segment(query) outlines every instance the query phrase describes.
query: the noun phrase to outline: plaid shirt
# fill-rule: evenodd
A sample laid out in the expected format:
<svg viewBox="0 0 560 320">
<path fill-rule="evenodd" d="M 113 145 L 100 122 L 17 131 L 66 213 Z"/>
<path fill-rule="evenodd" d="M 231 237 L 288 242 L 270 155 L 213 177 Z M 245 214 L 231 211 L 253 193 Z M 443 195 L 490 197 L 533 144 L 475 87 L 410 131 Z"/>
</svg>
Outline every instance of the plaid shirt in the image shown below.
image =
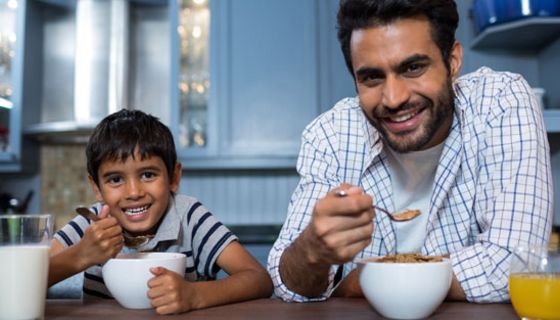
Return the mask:
<svg viewBox="0 0 560 320">
<path fill-rule="evenodd" d="M 552 183 L 549 148 L 541 112 L 528 84 L 519 74 L 495 72 L 485 67 L 461 77 L 454 84 L 456 106 L 452 126 L 438 165 L 431 197 L 427 235 L 421 252 L 426 255 L 441 255 L 450 254 L 453 270 L 469 300 L 475 302 L 495 302 L 508 300 L 508 274 L 510 253 L 516 245 L 545 245 L 550 237 L 552 218 Z M 286 301 L 302 301 L 323 300 L 328 298 L 336 287 L 335 274 L 339 266 L 332 265 L 329 275 L 329 287 L 321 296 L 311 299 L 292 292 L 282 282 L 278 270 L 281 255 L 309 223 L 315 203 L 329 191 L 344 182 L 360 186 L 380 205 L 392 211 L 394 207 L 387 159 L 380 134 L 371 126 L 362 113 L 357 98 L 348 98 L 340 101 L 331 109 L 314 120 L 303 132 L 301 151 L 296 165 L 301 178 L 291 198 L 287 219 L 269 255 L 268 268 L 275 286 L 275 294 Z M 359 253 L 356 258 L 392 254 L 396 252 L 395 231 L 389 219 L 384 215 L 376 215 L 372 243 Z M 357 266 L 353 261 L 342 266 L 344 276 Z"/>
</svg>

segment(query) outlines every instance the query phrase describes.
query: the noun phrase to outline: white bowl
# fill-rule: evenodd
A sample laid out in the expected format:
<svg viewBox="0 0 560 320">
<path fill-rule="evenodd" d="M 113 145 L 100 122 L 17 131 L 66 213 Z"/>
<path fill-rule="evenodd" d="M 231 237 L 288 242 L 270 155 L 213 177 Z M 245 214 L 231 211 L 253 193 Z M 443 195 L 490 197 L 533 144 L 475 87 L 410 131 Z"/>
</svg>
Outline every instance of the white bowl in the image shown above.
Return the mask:
<svg viewBox="0 0 560 320">
<path fill-rule="evenodd" d="M 152 267 L 162 267 L 175 272 L 184 277 L 186 260 L 186 256 L 182 253 L 160 252 L 147 252 L 145 253 L 133 253 L 119 254 L 116 258 L 108 260 L 102 268 L 102 272 L 105 284 L 112 295 L 123 307 L 131 309 L 147 309 L 152 307 L 151 302 L 147 295 L 148 288 L 147 283 L 154 275 L 148 270 Z"/>
<path fill-rule="evenodd" d="M 395 319 L 414 319 L 425 318 L 433 313 L 445 298 L 451 285 L 452 277 L 451 261 L 447 258 L 440 262 L 389 263 L 385 262 L 376 262 L 371 258 L 358 260 L 359 282 L 366 299 L 383 317 Z"/>
</svg>

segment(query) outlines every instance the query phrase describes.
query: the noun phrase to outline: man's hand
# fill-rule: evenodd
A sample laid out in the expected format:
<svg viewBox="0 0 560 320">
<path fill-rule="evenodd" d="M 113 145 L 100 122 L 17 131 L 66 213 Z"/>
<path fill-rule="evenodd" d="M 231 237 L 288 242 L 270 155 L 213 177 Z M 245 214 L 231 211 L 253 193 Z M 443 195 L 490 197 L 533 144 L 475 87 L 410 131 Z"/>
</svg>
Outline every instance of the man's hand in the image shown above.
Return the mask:
<svg viewBox="0 0 560 320">
<path fill-rule="evenodd" d="M 372 208 L 372 200 L 370 196 L 363 193 L 361 188 L 342 185 L 339 189 L 329 192 L 326 197 L 318 201 L 314 209 L 313 216 L 310 224 L 302 234 L 309 247 L 308 258 L 310 263 L 328 265 L 345 263 L 353 259 L 355 255 L 363 249 L 370 243 L 373 230 L 373 224 L 374 212 Z M 340 190 L 344 190 L 348 196 L 342 198 L 336 194 Z"/>
<path fill-rule="evenodd" d="M 328 274 L 330 266 L 334 264 L 342 264 L 350 261 L 371 242 L 374 226 L 373 222 L 374 216 L 371 197 L 363 193 L 361 188 L 344 184 L 330 192 L 316 203 L 310 223 L 302 233 L 282 255 L 280 263 L 280 274 L 283 281 L 290 290 L 308 297 L 316 296 L 324 292 L 328 285 Z M 344 190 L 348 196 L 341 197 L 336 194 L 340 190 Z"/>
<path fill-rule="evenodd" d="M 104 205 L 100 214 L 99 213 L 100 220 L 92 223 L 89 228 L 85 231 L 84 236 L 80 242 L 75 245 L 80 247 L 80 255 L 86 266 L 104 263 L 111 258 L 113 258 L 122 250 L 123 244 L 122 229 L 115 217 L 109 216 L 109 207 Z"/>
</svg>

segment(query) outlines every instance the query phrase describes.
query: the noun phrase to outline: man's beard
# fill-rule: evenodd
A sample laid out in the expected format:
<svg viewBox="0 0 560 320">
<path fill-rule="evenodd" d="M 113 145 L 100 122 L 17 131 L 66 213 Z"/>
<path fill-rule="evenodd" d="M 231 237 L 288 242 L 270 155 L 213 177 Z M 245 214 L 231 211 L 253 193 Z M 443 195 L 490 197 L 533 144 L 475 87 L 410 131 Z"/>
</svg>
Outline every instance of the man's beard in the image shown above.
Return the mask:
<svg viewBox="0 0 560 320">
<path fill-rule="evenodd" d="M 437 98 L 436 104 L 431 100 L 425 97 L 420 97 L 421 100 L 416 102 L 408 102 L 395 109 L 390 110 L 386 108 L 381 109 L 377 112 L 374 112 L 374 117 L 373 119 L 366 115 L 369 122 L 378 130 L 389 147 L 398 152 L 403 153 L 422 150 L 425 145 L 429 143 L 438 130 L 451 115 L 454 109 L 454 93 L 451 80 L 449 77 Z M 407 139 L 411 132 L 404 132 L 397 134 L 400 139 L 391 138 L 391 134 L 396 135 L 393 133 L 389 133 L 387 129 L 380 125 L 377 119 L 389 116 L 393 114 L 418 107 L 430 113 L 430 116 L 427 123 L 421 125 L 421 127 L 416 129 L 422 131 L 420 136 Z"/>
</svg>

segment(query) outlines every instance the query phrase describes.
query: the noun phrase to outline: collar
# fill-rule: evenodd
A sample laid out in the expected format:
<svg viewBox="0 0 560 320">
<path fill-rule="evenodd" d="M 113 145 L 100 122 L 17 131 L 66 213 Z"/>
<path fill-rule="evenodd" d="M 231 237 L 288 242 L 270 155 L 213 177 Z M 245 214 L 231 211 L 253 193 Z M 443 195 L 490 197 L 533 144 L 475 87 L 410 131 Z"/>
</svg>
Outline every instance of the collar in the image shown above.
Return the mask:
<svg viewBox="0 0 560 320">
<path fill-rule="evenodd" d="M 154 237 L 147 242 L 139 246 L 135 249 L 139 251 L 149 251 L 155 248 L 158 243 L 164 241 L 173 241 L 178 239 L 181 225 L 181 219 L 177 211 L 176 203 L 174 194 L 171 197 L 169 206 L 162 218 L 163 219 L 160 224 L 158 228 Z"/>
<path fill-rule="evenodd" d="M 383 149 L 383 144 L 380 135 L 377 131 L 363 115 L 364 123 L 364 131 L 368 137 L 365 142 L 370 151 L 365 154 L 366 161 L 360 177 L 360 185 L 366 190 L 372 194 L 376 202 L 390 211 L 394 211 L 394 204 L 392 200 L 392 188 L 380 187 L 378 185 L 391 186 L 390 175 L 388 171 L 387 156 Z M 455 109 L 449 135 L 444 142 L 443 150 L 436 173 L 435 180 L 435 188 L 431 200 L 431 210 L 429 214 L 429 224 L 431 224 L 437 215 L 437 212 L 453 183 L 456 173 L 460 166 L 462 155 L 461 118 L 463 113 L 461 109 Z M 394 252 L 396 245 L 395 231 L 391 222 L 387 216 L 377 214 L 376 219 L 378 230 L 375 236 L 380 238 L 388 252 Z"/>
</svg>

